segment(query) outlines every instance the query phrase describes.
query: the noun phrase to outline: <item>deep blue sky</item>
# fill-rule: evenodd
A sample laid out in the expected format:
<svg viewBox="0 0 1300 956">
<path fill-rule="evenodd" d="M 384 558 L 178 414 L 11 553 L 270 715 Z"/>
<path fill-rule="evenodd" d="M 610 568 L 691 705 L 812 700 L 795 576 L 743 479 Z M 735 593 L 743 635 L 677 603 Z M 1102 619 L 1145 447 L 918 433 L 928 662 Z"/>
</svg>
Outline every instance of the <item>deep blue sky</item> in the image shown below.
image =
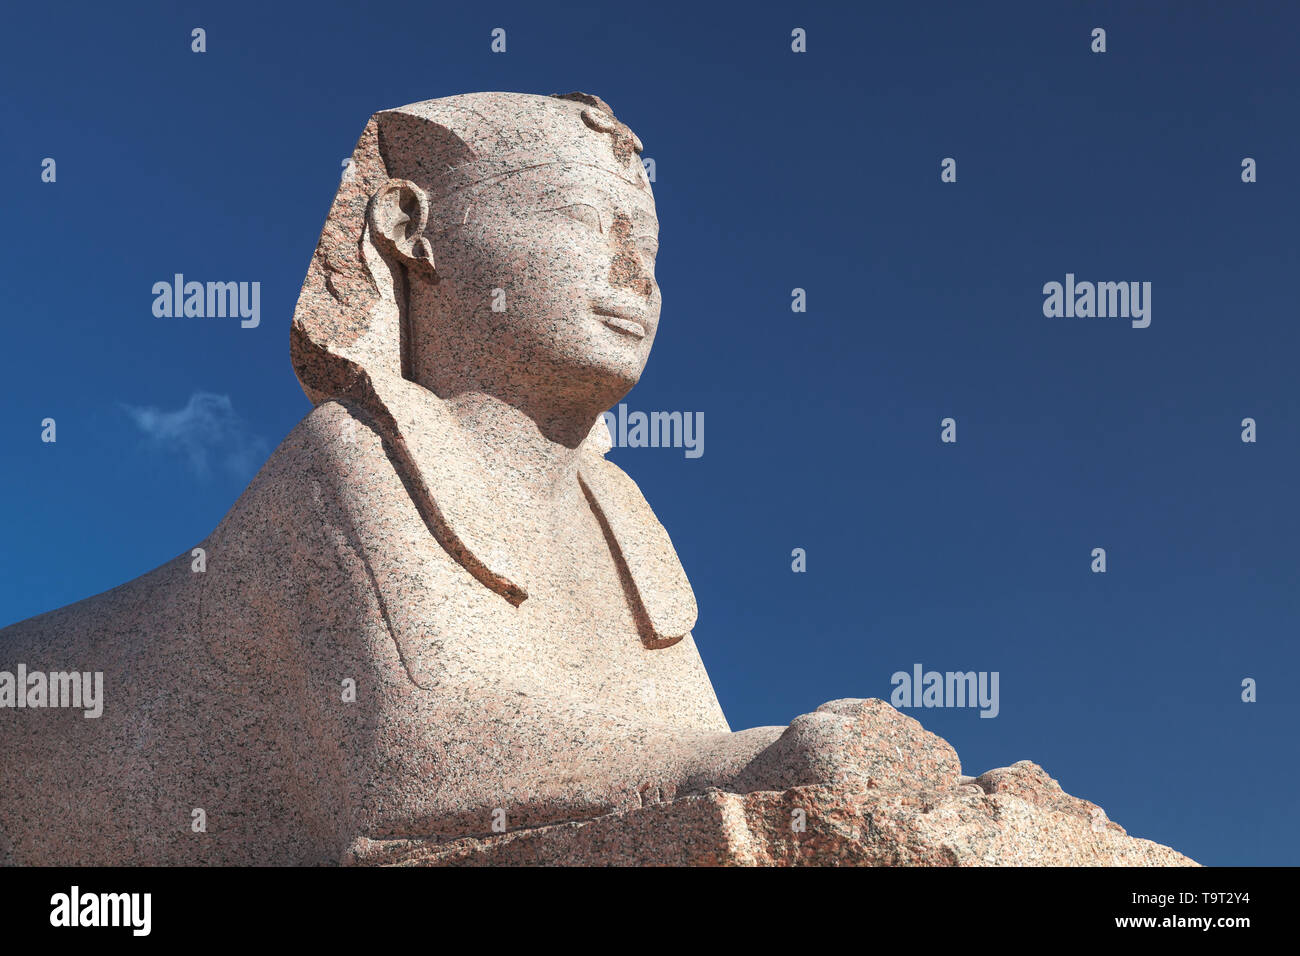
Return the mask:
<svg viewBox="0 0 1300 956">
<path fill-rule="evenodd" d="M 672 535 L 702 607 L 695 636 L 733 727 L 781 723 L 834 697 L 889 697 L 897 669 L 1000 671 L 1001 715 L 988 721 L 972 710 L 908 710 L 956 747 L 969 774 L 1029 758 L 1130 830 L 1212 864 L 1297 864 L 1300 841 L 1297 678 L 1300 390 L 1297 381 L 1298 11 L 1293 4 L 1115 3 L 748 5 L 355 3 L 13 3 L 0 36 L 5 224 L 0 275 L 5 361 L 0 423 L 0 626 L 119 585 L 193 546 L 218 523 L 267 454 L 310 409 L 288 363 L 288 321 L 345 157 L 374 110 L 474 90 L 598 93 L 638 132 L 656 165 L 664 309 L 656 348 L 631 408 L 705 412 L 705 455 L 690 461 L 675 449 L 615 450 Z M 1070 271 L 1081 279 L 1153 282 L 1152 325 L 1139 331 L 1123 320 L 1044 318 L 1041 287 Z M 261 281 L 262 323 L 153 317 L 151 286 L 178 271 L 194 279 Z M 207 430 L 153 441 L 140 423 L 191 405 Z M 939 443 L 942 417 L 958 419 L 957 445 Z M 1108 29 L 1108 53 L 1089 52 L 1094 26 Z M 1259 680 L 1258 703 L 1240 702 L 1242 678 Z M 957 158 L 958 183 L 940 183 L 942 158 Z M 1092 548 L 1107 548 L 1108 573 L 1090 573 Z M 808 53 L 789 52 L 794 26 L 808 30 Z M 791 548 L 807 548 L 808 572 L 791 573 Z M 807 289 L 808 313 L 791 313 L 791 288 Z M 1244 416 L 1258 420 L 1259 442 L 1240 442 Z M 194 26 L 206 28 L 208 53 L 189 52 Z M 489 52 L 492 28 L 507 29 L 507 53 Z M 1258 183 L 1240 182 L 1244 156 L 1258 160 Z M 40 442 L 42 418 L 57 419 L 57 444 Z M 42 158 L 57 160 L 57 183 L 40 182 Z"/>
</svg>

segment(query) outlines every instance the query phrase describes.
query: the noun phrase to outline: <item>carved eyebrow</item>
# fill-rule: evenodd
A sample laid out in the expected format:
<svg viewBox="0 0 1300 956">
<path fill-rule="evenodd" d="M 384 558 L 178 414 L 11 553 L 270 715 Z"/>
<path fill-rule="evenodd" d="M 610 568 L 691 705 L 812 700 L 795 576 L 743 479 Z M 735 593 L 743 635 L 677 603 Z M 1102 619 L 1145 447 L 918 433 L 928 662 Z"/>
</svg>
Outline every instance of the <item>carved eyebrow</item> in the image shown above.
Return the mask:
<svg viewBox="0 0 1300 956">
<path fill-rule="evenodd" d="M 608 190 L 594 183 L 578 185 L 549 185 L 538 193 L 539 200 L 554 201 L 567 205 L 591 205 L 603 212 L 608 211 L 614 214 L 627 213 L 640 228 L 657 228 L 657 218 L 651 209 L 640 203 L 628 203 L 611 194 Z"/>
<path fill-rule="evenodd" d="M 570 197 L 562 196 L 554 193 L 540 197 L 542 201 L 537 204 L 536 212 L 558 212 L 568 214 L 564 211 L 579 208 L 589 209 L 596 218 L 596 228 L 602 234 L 607 234 L 612 224 L 612 220 L 607 212 L 602 210 L 601 205 L 591 202 L 576 198 L 571 202 Z"/>
<path fill-rule="evenodd" d="M 535 208 L 540 211 L 551 211 L 576 206 L 587 206 L 593 208 L 603 220 L 609 217 L 609 206 L 603 197 L 575 187 L 557 187 L 550 186 L 536 194 Z"/>
</svg>

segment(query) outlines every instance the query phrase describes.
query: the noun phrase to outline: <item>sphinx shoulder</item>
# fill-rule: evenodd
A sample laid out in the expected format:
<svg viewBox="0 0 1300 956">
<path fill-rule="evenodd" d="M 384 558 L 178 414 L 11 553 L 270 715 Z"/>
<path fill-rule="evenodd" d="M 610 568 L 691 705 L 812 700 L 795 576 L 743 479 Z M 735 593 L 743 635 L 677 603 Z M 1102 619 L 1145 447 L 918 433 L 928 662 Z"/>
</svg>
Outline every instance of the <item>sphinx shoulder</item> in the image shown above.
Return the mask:
<svg viewBox="0 0 1300 956">
<path fill-rule="evenodd" d="M 355 520 L 371 496 L 366 491 L 377 486 L 386 491 L 401 480 L 388 455 L 381 433 L 371 419 L 357 408 L 337 401 L 327 401 L 314 408 L 282 441 L 222 522 L 222 526 L 270 523 L 310 536 L 349 515 Z"/>
</svg>

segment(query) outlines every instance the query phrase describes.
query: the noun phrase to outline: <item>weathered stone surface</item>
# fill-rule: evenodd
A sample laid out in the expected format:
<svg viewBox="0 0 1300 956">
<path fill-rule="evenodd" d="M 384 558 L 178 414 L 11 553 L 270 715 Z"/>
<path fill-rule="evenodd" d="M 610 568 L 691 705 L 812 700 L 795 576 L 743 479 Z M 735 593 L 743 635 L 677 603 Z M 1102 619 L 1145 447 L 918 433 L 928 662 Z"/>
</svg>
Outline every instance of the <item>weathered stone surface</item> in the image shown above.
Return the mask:
<svg viewBox="0 0 1300 956">
<path fill-rule="evenodd" d="M 436 844 L 422 841 L 364 841 L 354 845 L 346 862 L 356 865 L 447 866 L 503 865 L 816 866 L 1195 866 L 1192 860 L 1163 845 L 1130 836 L 1095 804 L 1070 796 L 1037 765 L 1027 760 L 968 779 L 953 773 L 957 757 L 949 745 L 882 701 L 832 702 L 817 713 L 848 711 L 863 733 L 856 746 L 865 754 L 857 766 L 871 771 L 858 779 L 741 794 L 716 790 L 616 812 L 592 820 L 483 835 Z"/>
<path fill-rule="evenodd" d="M 434 845 L 371 842 L 355 848 L 350 862 L 357 865 L 660 866 L 836 866 L 1195 866 L 1194 861 L 1161 844 L 1128 836 L 1119 825 L 1107 822 L 1100 831 L 1076 808 L 1060 805 L 1043 812 L 1022 799 L 962 791 L 852 791 L 837 787 L 809 786 L 783 791 L 739 795 L 716 790 L 661 805 L 618 812 L 598 819 Z M 807 813 L 807 831 L 793 832 L 790 820 L 797 809 Z"/>
</svg>

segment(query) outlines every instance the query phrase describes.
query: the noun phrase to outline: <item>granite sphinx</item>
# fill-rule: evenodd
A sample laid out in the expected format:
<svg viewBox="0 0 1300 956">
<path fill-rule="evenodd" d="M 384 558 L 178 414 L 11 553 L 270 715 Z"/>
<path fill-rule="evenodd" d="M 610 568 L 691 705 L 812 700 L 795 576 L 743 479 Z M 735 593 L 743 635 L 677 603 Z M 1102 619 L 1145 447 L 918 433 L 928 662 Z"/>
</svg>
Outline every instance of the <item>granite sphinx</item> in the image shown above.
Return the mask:
<svg viewBox="0 0 1300 956">
<path fill-rule="evenodd" d="M 598 96 L 469 93 L 375 113 L 361 134 L 310 264 L 291 326 L 291 364 L 315 409 L 286 437 L 201 548 L 202 571 L 191 550 L 117 589 L 0 630 L 0 667 L 103 673 L 103 715 L 89 720 L 78 710 L 0 711 L 0 861 L 13 864 L 888 863 L 1191 862 L 1168 848 L 1133 838 L 1028 762 L 969 778 L 948 744 L 880 700 L 835 700 L 785 726 L 730 729 L 693 641 L 697 602 L 671 541 L 635 483 L 605 456 L 610 440 L 601 417 L 639 381 L 658 331 L 661 297 L 654 273 L 659 224 L 637 137 Z"/>
</svg>

